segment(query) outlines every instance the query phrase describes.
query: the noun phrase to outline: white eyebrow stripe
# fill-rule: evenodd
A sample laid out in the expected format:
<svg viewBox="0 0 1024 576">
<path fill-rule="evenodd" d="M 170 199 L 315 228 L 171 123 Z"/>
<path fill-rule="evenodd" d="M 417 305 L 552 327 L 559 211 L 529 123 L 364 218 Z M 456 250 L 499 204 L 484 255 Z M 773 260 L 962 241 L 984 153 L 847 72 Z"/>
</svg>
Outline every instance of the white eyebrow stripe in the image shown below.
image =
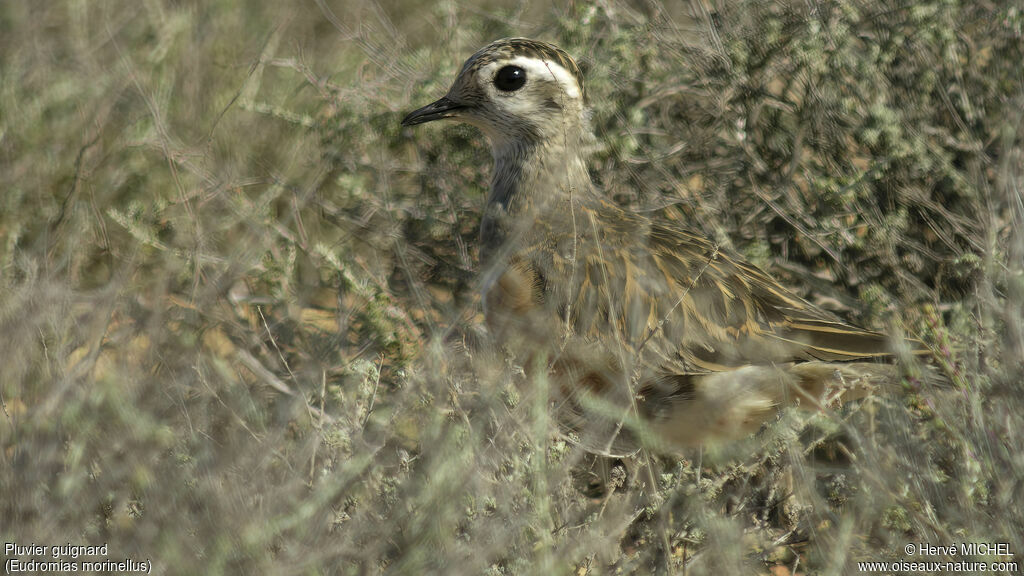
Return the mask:
<svg viewBox="0 0 1024 576">
<path fill-rule="evenodd" d="M 523 56 L 517 56 L 513 58 L 497 62 L 495 68 L 499 69 L 505 66 L 512 65 L 522 67 L 527 73 L 527 80 L 533 75 L 541 77 L 553 77 L 569 98 L 580 99 L 580 90 L 575 77 L 568 71 L 555 61 Z"/>
</svg>

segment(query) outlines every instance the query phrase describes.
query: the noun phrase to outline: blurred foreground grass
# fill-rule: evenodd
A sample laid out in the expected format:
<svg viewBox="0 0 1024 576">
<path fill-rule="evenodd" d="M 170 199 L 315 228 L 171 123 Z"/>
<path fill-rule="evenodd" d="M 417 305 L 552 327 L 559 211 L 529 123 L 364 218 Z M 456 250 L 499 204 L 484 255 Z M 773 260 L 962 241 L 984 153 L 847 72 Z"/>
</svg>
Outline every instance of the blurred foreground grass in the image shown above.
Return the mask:
<svg viewBox="0 0 1024 576">
<path fill-rule="evenodd" d="M 1024 561 L 1024 227 L 1022 129 L 1024 109 L 1024 11 L 1003 2 L 726 2 L 670 6 L 605 2 L 570 6 L 346 3 L 124 1 L 2 2 L 0 12 L 0 535 L 5 543 L 108 544 L 113 558 L 149 559 L 166 574 L 491 573 L 642 573 L 667 567 L 692 574 L 855 573 L 857 560 L 903 560 L 905 543 L 1005 542 Z M 490 168 L 486 143 L 474 129 L 451 125 L 406 132 L 397 125 L 404 112 L 442 95 L 464 58 L 489 40 L 514 34 L 556 41 L 582 61 L 601 142 L 593 175 L 618 202 L 673 218 L 733 246 L 807 295 L 864 326 L 915 334 L 932 346 L 953 390 L 914 389 L 830 414 L 790 413 L 751 439 L 653 463 L 657 499 L 640 497 L 645 476 L 607 498 L 592 501 L 578 487 L 594 461 L 552 435 L 545 404 L 481 335 L 474 273 L 476 227 Z"/>
</svg>

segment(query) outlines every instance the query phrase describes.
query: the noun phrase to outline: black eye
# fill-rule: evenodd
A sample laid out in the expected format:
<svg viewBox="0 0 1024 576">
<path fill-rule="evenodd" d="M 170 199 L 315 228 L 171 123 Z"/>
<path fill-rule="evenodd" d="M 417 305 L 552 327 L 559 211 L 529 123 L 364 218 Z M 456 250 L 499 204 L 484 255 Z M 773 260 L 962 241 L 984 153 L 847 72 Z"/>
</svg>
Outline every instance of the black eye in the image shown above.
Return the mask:
<svg viewBox="0 0 1024 576">
<path fill-rule="evenodd" d="M 502 68 L 498 71 L 494 79 L 494 84 L 498 89 L 506 92 L 510 92 L 518 90 L 525 84 L 526 78 L 526 74 L 525 70 L 517 66 L 510 65 Z"/>
</svg>

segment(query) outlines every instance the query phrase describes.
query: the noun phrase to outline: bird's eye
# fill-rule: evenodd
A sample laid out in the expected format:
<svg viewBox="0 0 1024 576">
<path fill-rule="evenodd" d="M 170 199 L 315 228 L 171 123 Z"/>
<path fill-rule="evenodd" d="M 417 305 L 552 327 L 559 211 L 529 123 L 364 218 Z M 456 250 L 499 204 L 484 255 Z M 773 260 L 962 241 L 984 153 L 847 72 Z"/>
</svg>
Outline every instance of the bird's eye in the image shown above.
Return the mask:
<svg viewBox="0 0 1024 576">
<path fill-rule="evenodd" d="M 495 76 L 494 80 L 494 84 L 499 90 L 507 92 L 512 92 L 521 88 L 526 83 L 526 74 L 525 70 L 517 66 L 509 65 L 500 69 Z"/>
</svg>

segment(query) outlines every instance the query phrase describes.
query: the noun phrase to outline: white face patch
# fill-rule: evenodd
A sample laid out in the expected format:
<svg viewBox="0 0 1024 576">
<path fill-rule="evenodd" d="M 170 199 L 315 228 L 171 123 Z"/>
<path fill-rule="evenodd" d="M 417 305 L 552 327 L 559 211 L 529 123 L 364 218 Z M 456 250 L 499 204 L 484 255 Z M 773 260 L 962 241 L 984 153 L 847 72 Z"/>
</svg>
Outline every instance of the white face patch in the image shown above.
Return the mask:
<svg viewBox="0 0 1024 576">
<path fill-rule="evenodd" d="M 514 58 L 490 63 L 483 67 L 478 73 L 481 82 L 487 82 L 489 92 L 498 92 L 493 85 L 493 79 L 498 70 L 506 66 L 517 66 L 526 71 L 527 83 L 534 79 L 541 78 L 555 81 L 569 99 L 578 99 L 582 96 L 575 77 L 556 62 L 523 56 L 518 56 Z"/>
</svg>

